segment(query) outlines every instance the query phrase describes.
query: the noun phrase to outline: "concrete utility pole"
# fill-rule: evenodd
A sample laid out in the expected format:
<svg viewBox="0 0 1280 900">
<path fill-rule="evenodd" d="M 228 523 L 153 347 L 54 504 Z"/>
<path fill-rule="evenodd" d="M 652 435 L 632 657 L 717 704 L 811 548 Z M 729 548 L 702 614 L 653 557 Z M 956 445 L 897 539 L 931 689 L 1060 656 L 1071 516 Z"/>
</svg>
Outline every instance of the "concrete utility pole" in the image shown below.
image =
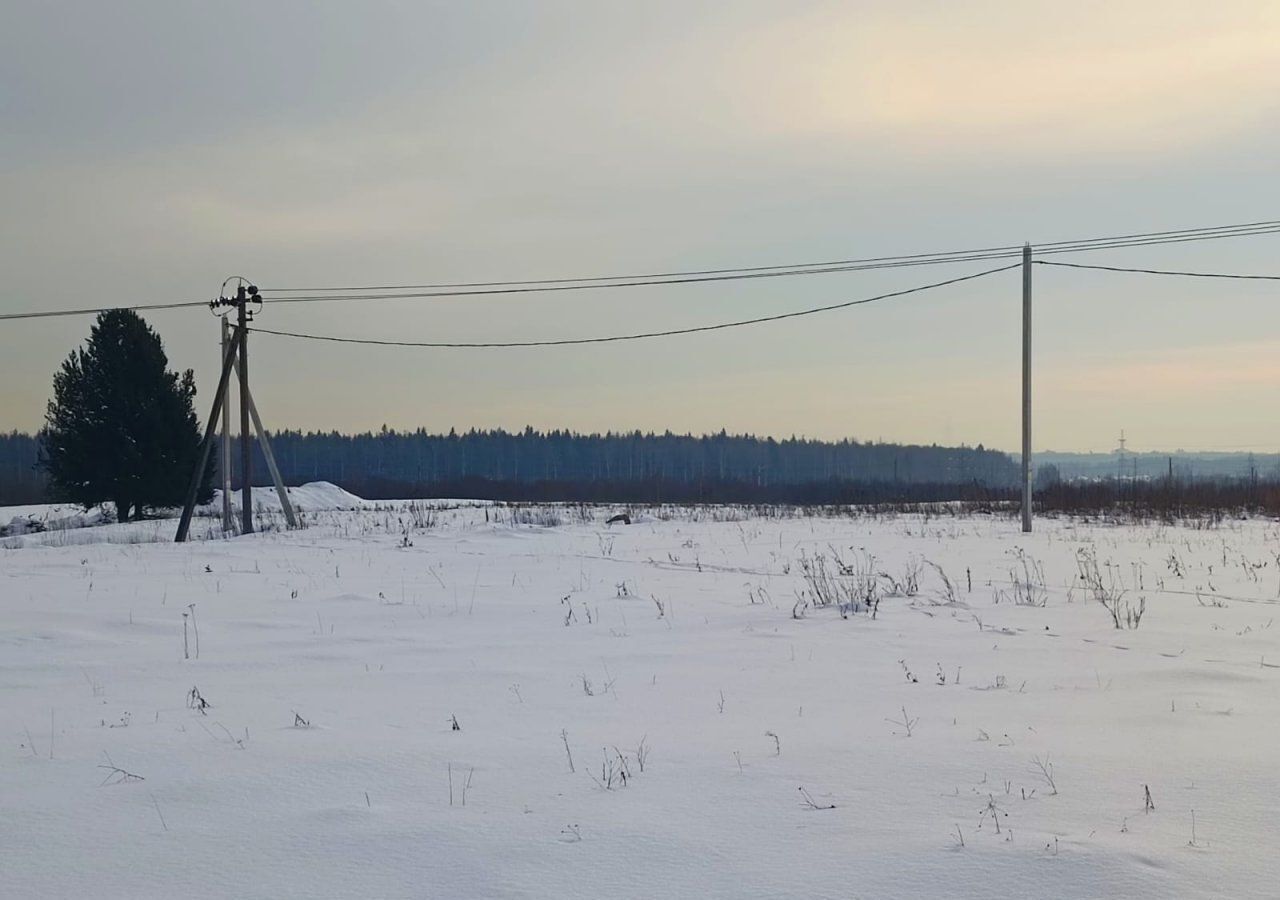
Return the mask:
<svg viewBox="0 0 1280 900">
<path fill-rule="evenodd" d="M 252 474 L 249 385 L 247 350 L 247 293 L 243 282 L 237 289 L 236 301 L 239 344 L 240 431 L 241 453 L 242 534 L 248 534 L 253 532 L 251 485 Z"/>
<path fill-rule="evenodd" d="M 297 519 L 281 475 L 266 431 L 263 426 L 251 393 L 248 393 L 249 407 L 255 429 L 287 523 L 289 527 L 298 527 Z"/>
<path fill-rule="evenodd" d="M 231 444 L 229 418 L 223 414 L 221 421 L 221 442 L 219 455 L 222 498 L 222 527 L 224 532 L 234 531 L 234 525 L 231 495 Z M 221 337 L 222 359 L 226 359 L 231 340 L 230 326 L 225 317 L 221 317 Z M 225 387 L 222 397 L 222 410 L 230 409 L 229 384 Z"/>
<path fill-rule="evenodd" d="M 1032 532 L 1032 476 L 1031 457 L 1032 453 L 1031 354 L 1032 324 L 1032 246 L 1028 243 L 1023 247 L 1022 268 L 1023 331 L 1022 392 L 1022 530 L 1026 534 Z"/>
<path fill-rule="evenodd" d="M 201 444 L 199 459 L 190 479 L 186 499 L 174 542 L 183 543 L 187 538 L 199 489 L 208 461 L 220 415 L 223 414 L 223 401 L 236 356 L 236 347 L 243 341 L 244 332 L 237 332 L 231 345 L 224 354 L 220 378 L 213 404 Z"/>
<path fill-rule="evenodd" d="M 247 346 L 248 323 L 255 315 L 246 308 L 249 303 L 262 304 L 258 289 L 241 281 L 234 299 L 221 296 L 209 304 L 213 311 L 230 307 L 237 308 L 237 327 L 231 330 L 224 316 L 222 323 L 222 366 L 220 378 L 200 449 L 200 460 L 191 478 L 175 541 L 183 543 L 187 538 L 196 500 L 220 420 L 222 445 L 223 531 L 233 530 L 233 518 L 230 503 L 230 377 L 238 361 L 240 388 L 242 506 L 242 533 L 253 532 L 251 488 L 252 476 L 250 418 L 255 428 L 289 527 L 298 527 L 299 523 L 278 468 L 271 446 L 248 385 Z"/>
</svg>

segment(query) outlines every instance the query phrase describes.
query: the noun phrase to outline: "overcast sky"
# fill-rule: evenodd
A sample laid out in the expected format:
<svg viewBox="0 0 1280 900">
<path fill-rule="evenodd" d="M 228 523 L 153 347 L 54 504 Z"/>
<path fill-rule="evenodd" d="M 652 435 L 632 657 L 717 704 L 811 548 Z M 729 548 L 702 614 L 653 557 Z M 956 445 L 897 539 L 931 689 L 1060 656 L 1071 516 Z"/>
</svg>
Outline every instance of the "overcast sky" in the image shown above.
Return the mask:
<svg viewBox="0 0 1280 900">
<path fill-rule="evenodd" d="M 0 1 L 0 312 L 212 298 L 226 275 L 242 274 L 267 287 L 497 280 L 767 264 L 966 248 L 1280 218 L 1280 2 L 1252 2 L 629 2 L 24 2 Z M 1018 446 L 1020 299 L 1017 272 L 954 288 L 772 325 L 631 344 L 510 351 L 455 351 L 327 345 L 259 335 L 250 345 L 255 397 L 269 427 L 375 429 L 381 426 L 643 428 Z M 1109 450 L 1123 427 L 1134 449 L 1280 447 L 1280 295 L 1274 285 L 1040 269 L 1036 273 L 1036 448 Z M 832 303 L 971 271 L 972 265 L 616 291 L 493 298 L 267 306 L 263 327 L 403 340 L 526 340 L 681 327 Z M 0 430 L 38 428 L 58 362 L 86 336 L 89 319 L 0 322 Z M 1280 273 L 1280 236 L 1090 253 L 1090 262 Z M 216 378 L 217 320 L 200 309 L 150 313 L 175 367 L 196 368 L 203 417 Z"/>
</svg>

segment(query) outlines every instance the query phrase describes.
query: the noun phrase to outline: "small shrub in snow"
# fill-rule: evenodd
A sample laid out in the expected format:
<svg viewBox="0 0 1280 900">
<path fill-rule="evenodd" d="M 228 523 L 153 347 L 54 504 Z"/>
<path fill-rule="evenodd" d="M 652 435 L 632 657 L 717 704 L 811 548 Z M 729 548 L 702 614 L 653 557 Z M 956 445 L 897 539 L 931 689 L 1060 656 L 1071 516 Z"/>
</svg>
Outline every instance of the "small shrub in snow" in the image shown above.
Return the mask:
<svg viewBox="0 0 1280 900">
<path fill-rule="evenodd" d="M 909 556 L 900 576 L 895 576 L 886 571 L 881 571 L 878 576 L 888 584 L 888 592 L 890 596 L 915 597 L 919 592 L 919 578 L 923 568 L 922 560 L 913 554 Z"/>
<path fill-rule="evenodd" d="M 212 708 L 210 703 L 201 695 L 197 687 L 193 686 L 187 694 L 187 707 L 198 711 L 203 715 L 207 715 L 207 709 Z"/>
<path fill-rule="evenodd" d="M 913 730 L 919 719 L 910 717 L 904 707 L 902 707 L 902 716 L 901 720 L 885 718 L 885 722 L 901 726 L 905 729 L 905 737 L 911 737 Z"/>
<path fill-rule="evenodd" d="M 104 786 L 145 780 L 144 776 L 142 776 L 129 772 L 113 765 L 105 764 L 97 766 L 98 768 L 107 770 L 107 774 L 100 786 Z"/>
<path fill-rule="evenodd" d="M 871 611 L 878 608 L 880 585 L 879 573 L 875 570 L 875 558 L 864 551 L 849 561 L 844 560 L 834 548 L 829 548 L 830 556 L 820 553 L 809 556 L 802 552 L 799 563 L 810 601 L 814 607 L 835 606 L 845 618 L 854 613 Z"/>
<path fill-rule="evenodd" d="M 1080 548 L 1077 552 L 1078 575 L 1094 599 L 1110 613 L 1115 629 L 1137 629 L 1145 612 L 1145 597 L 1139 597 L 1137 606 L 1123 598 L 1127 592 L 1122 579 L 1116 575 L 1116 567 L 1109 563 L 1105 565 L 1107 576 L 1103 577 L 1099 568 L 1095 551 L 1091 548 Z"/>
<path fill-rule="evenodd" d="M 940 596 L 938 602 L 942 604 L 954 604 L 956 601 L 956 590 L 954 584 L 940 565 L 930 560 L 923 561 L 935 571 L 939 577 L 941 584 Z"/>
<path fill-rule="evenodd" d="M 802 786 L 798 788 L 802 798 L 802 806 L 808 809 L 818 811 L 836 809 L 835 803 L 821 803 L 816 802 L 807 790 Z"/>
<path fill-rule="evenodd" d="M 1006 817 L 1007 813 L 1000 809 L 994 800 L 994 796 L 989 794 L 989 800 L 987 805 L 981 809 L 978 827 L 979 831 L 987 821 L 993 822 L 995 827 L 995 833 L 999 836 L 1002 832 L 1000 821 L 1001 817 Z"/>
<path fill-rule="evenodd" d="M 1034 768 L 1046 782 L 1050 789 L 1052 796 L 1058 793 L 1054 776 L 1054 766 L 1047 755 L 1042 759 L 1038 756 L 1034 757 L 1032 761 Z"/>
<path fill-rule="evenodd" d="M 793 606 L 792 613 L 792 618 L 798 620 L 804 618 L 805 613 L 809 607 L 809 603 L 801 591 L 796 593 L 797 598 L 796 602 Z"/>
<path fill-rule="evenodd" d="M 405 508 L 413 527 L 418 530 L 427 530 L 435 527 L 437 523 L 437 513 L 434 507 L 424 501 L 410 501 Z"/>
<path fill-rule="evenodd" d="M 511 525 L 530 525 L 542 527 L 558 527 L 564 524 L 563 516 L 554 508 L 535 506 L 515 506 L 510 508 L 509 521 Z"/>
<path fill-rule="evenodd" d="M 560 734 L 564 745 L 570 771 L 572 773 L 576 772 L 571 751 L 568 740 L 567 730 L 563 729 Z"/>
<path fill-rule="evenodd" d="M 471 785 L 474 773 L 474 767 L 470 767 L 466 779 L 461 782 L 461 806 L 465 807 L 466 803 L 467 793 Z M 450 806 L 454 806 L 454 783 L 452 775 L 452 764 L 450 763 L 447 768 L 448 773 Z"/>
<path fill-rule="evenodd" d="M 1146 602 L 1145 597 L 1139 597 L 1137 606 L 1126 600 L 1117 600 L 1113 605 L 1104 604 L 1113 619 L 1114 628 L 1119 629 L 1125 629 L 1134 630 L 1138 628 L 1145 611 Z"/>
<path fill-rule="evenodd" d="M 626 788 L 633 779 L 633 775 L 627 756 L 614 746 L 611 753 L 609 748 L 602 748 L 602 762 L 599 779 L 592 773 L 588 772 L 589 777 L 601 788 L 605 790 L 613 790 L 617 788 Z"/>
<path fill-rule="evenodd" d="M 919 578 L 923 568 L 921 559 L 913 555 L 908 558 L 903 570 L 902 581 L 902 589 L 905 597 L 914 597 L 919 591 Z"/>
<path fill-rule="evenodd" d="M 1022 606 L 1043 607 L 1047 604 L 1048 591 L 1042 563 L 1020 548 L 1014 548 L 1012 552 L 1017 566 L 1009 571 L 1009 592 L 997 589 L 995 593 L 995 602 L 999 603 L 1003 599 L 1011 600 L 1016 605 Z"/>
</svg>

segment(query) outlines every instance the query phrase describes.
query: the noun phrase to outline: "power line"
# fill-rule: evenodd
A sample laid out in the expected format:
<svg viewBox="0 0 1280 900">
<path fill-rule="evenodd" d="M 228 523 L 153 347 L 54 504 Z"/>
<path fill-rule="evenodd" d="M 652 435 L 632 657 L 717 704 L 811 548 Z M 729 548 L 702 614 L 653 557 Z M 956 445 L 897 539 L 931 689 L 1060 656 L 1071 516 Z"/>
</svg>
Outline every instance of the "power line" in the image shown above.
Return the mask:
<svg viewBox="0 0 1280 900">
<path fill-rule="evenodd" d="M 403 290 L 392 287 L 393 293 L 358 293 L 279 296 L 269 298 L 271 303 L 324 302 L 349 302 L 367 300 L 437 299 L 477 296 L 498 296 L 569 291 L 595 290 L 758 279 L 912 267 L 926 265 L 1018 258 L 1022 253 L 1020 248 L 1014 251 L 975 251 L 972 255 L 922 258 L 905 257 L 893 262 L 872 262 L 812 268 L 760 271 L 738 271 L 732 274 L 700 275 L 609 282 L 593 279 L 566 280 L 552 283 L 536 282 L 492 282 L 496 286 L 469 290 Z M 1032 248 L 1037 255 L 1045 255 L 1168 244 L 1280 233 L 1280 224 L 1267 229 L 1226 233 L 1137 240 L 1123 240 L 1079 246 Z"/>
<path fill-rule="evenodd" d="M 452 290 L 381 293 L 361 293 L 276 297 L 269 298 L 270 303 L 314 302 L 451 298 L 475 296 L 491 296 L 640 287 L 756 279 L 908 267 L 933 263 L 926 261 L 791 270 L 673 278 L 668 279 L 580 283 L 558 283 L 554 284 L 488 288 L 458 291 Z M 1005 259 L 1021 255 L 1017 253 L 988 254 L 949 258 L 945 262 L 963 262 Z"/>
<path fill-rule="evenodd" d="M 821 313 L 903 296 L 979 278 L 1020 267 L 1019 263 L 875 296 L 792 312 L 688 328 L 588 338 L 505 342 L 419 342 L 354 338 L 326 335 L 318 335 L 251 327 L 252 332 L 303 339 L 339 343 L 385 346 L 450 349 L 517 348 L 560 346 L 607 343 L 665 337 L 713 331 L 778 321 Z"/>
<path fill-rule="evenodd" d="M 361 300 L 436 299 L 461 297 L 511 295 L 565 291 L 639 287 L 827 274 L 1015 258 L 1021 255 L 1021 247 L 994 247 L 975 250 L 869 258 L 803 265 L 750 267 L 733 269 L 711 269 L 629 276 L 603 276 L 525 281 L 444 283 L 436 285 L 409 285 L 362 288 L 311 288 L 307 294 L 278 289 L 274 292 L 295 295 L 271 297 L 271 303 L 330 302 L 350 302 Z M 1280 220 L 1046 243 L 1033 246 L 1035 256 L 1267 235 L 1280 233 Z M 0 314 L 0 321 L 91 315 L 121 306 L 102 307 Z M 124 308 L 140 312 L 210 306 L 205 300 L 133 305 Z M 370 293 L 374 291 L 395 291 L 387 293 Z"/>
<path fill-rule="evenodd" d="M 1171 270 L 1081 264 L 1042 260 L 1034 260 L 1034 264 L 1043 265 L 1115 272 L 1149 274 L 1198 278 L 1218 279 L 1280 281 L 1280 275 L 1269 275 L 1226 273 L 1213 273 Z"/>
<path fill-rule="evenodd" d="M 0 314 L 0 320 L 8 320 L 61 317 L 69 316 L 90 315 L 121 308 L 136 311 L 145 311 L 200 307 L 209 308 L 209 301 L 187 301 L 181 302 L 141 305 L 119 306 L 62 310 Z"/>
<path fill-rule="evenodd" d="M 475 290 L 408 291 L 391 293 L 341 294 L 275 297 L 269 300 L 273 303 L 345 302 L 381 300 L 437 299 L 479 296 L 501 296 L 540 293 L 611 289 L 726 281 L 899 268 L 946 263 L 999 260 L 1020 257 L 1021 249 L 1016 252 L 977 254 L 965 257 L 952 257 L 944 260 L 932 259 L 813 269 L 761 272 L 655 280 L 573 283 L 486 288 Z M 1232 235 L 1124 242 L 1097 245 L 1084 249 L 1110 249 L 1158 244 L 1182 243 L 1191 240 L 1207 240 L 1241 235 Z M 1032 252 L 1048 254 L 1082 252 L 1076 248 L 1063 248 L 1037 251 Z M 1278 227 L 1267 231 L 1250 232 L 1249 234 L 1265 234 L 1280 233 Z"/>
<path fill-rule="evenodd" d="M 362 286 L 324 287 L 260 288 L 266 293 L 316 294 L 328 292 L 351 293 L 366 291 L 432 290 L 440 289 L 529 286 L 643 280 L 702 276 L 794 270 L 801 272 L 833 270 L 844 271 L 846 266 L 865 266 L 872 269 L 879 263 L 891 264 L 913 260 L 948 261 L 953 257 L 961 261 L 988 254 L 1011 255 L 1021 248 L 1010 246 L 868 258 L 763 266 L 626 274 L 618 275 L 478 282 L 463 282 Z"/>
<path fill-rule="evenodd" d="M 967 261 L 975 257 L 999 258 L 1004 255 L 1013 256 L 1021 252 L 1021 244 L 962 250 L 775 265 L 626 274 L 620 275 L 501 281 L 329 287 L 261 288 L 265 293 L 283 294 L 353 293 L 371 291 L 438 290 L 461 288 L 482 288 L 660 279 L 796 270 L 798 274 L 812 274 L 816 270 L 847 271 L 846 266 L 874 268 L 878 263 L 890 267 L 898 263 L 936 264 L 954 261 Z M 1109 246 L 1117 242 L 1141 241 L 1155 243 L 1176 242 L 1175 238 L 1222 236 L 1229 237 L 1273 233 L 1280 229 L 1280 220 L 1249 223 L 1048 242 L 1035 245 L 1037 252 L 1081 252 L 1096 244 Z"/>
<path fill-rule="evenodd" d="M 372 294 L 332 294 L 328 295 L 272 297 L 270 303 L 345 302 L 364 300 L 434 299 L 480 296 L 513 295 L 531 293 L 653 286 L 844 272 L 909 266 L 932 263 L 903 262 L 877 265 L 852 265 L 836 268 L 798 270 L 783 272 L 761 272 L 732 275 L 605 283 L 539 282 L 495 282 L 491 284 L 530 285 L 526 287 L 457 291 L 447 290 L 423 292 Z M 172 303 L 73 309 L 0 314 L 0 321 L 85 315 L 91 315 L 114 309 L 123 308 L 135 311 L 149 311 L 199 307 L 210 308 L 210 301 L 186 301 Z M 984 255 L 959 256 L 945 260 L 950 263 L 1010 258 L 1018 256 L 1019 252 Z M 472 283 L 478 286 L 486 283 Z"/>
<path fill-rule="evenodd" d="M 1033 252 L 1037 255 L 1049 255 L 1074 252 L 1084 252 L 1117 248 L 1165 245 L 1240 237 L 1257 236 L 1280 233 L 1280 226 L 1268 228 L 1217 234 L 1195 235 L 1181 237 L 1145 240 L 1121 241 L 1110 243 L 1097 243 L 1081 247 L 1041 249 L 1033 246 Z"/>
<path fill-rule="evenodd" d="M 1131 239 L 1177 237 L 1195 233 L 1226 232 L 1246 232 L 1250 229 L 1259 228 L 1274 228 L 1280 225 L 1280 220 L 1250 221 L 1236 225 L 1204 225 L 1198 228 L 1182 228 L 1161 232 L 1141 232 L 1133 234 L 1114 234 L 1110 237 L 1096 238 L 1079 238 L 1074 241 L 1050 241 L 1039 243 L 1038 247 L 1058 247 L 1068 245 L 1084 245 L 1084 243 L 1109 243 L 1113 241 L 1133 241 Z"/>
</svg>

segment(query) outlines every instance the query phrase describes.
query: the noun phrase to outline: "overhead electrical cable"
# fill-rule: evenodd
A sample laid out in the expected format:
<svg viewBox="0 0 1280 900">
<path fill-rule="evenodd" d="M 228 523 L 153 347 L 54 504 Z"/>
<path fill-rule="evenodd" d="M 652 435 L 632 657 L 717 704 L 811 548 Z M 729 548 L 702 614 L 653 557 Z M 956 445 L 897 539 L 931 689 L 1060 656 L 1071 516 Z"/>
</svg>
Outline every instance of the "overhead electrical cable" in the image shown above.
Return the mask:
<svg viewBox="0 0 1280 900">
<path fill-rule="evenodd" d="M 1271 275 L 1228 273 L 1220 273 L 1185 271 L 1082 264 L 1054 261 L 1032 260 L 1035 264 L 1091 270 L 1098 270 L 1112 272 L 1133 273 L 1213 279 L 1280 281 L 1280 275 Z"/>
<path fill-rule="evenodd" d="M 476 349 L 545 347 L 607 343 L 648 339 L 714 331 L 773 322 L 837 310 L 903 296 L 975 279 L 1021 267 L 1019 263 L 1005 266 L 879 295 L 796 311 L 695 327 L 587 338 L 523 341 L 451 342 L 424 342 L 354 338 L 329 335 L 320 335 L 251 327 L 250 332 L 302 339 L 350 344 L 447 349 Z"/>
<path fill-rule="evenodd" d="M 493 296 L 609 289 L 759 279 L 909 267 L 931 263 L 904 262 L 893 264 L 861 265 L 816 269 L 803 269 L 773 272 L 759 272 L 674 278 L 654 280 L 622 281 L 594 283 L 560 283 L 552 285 L 538 285 L 486 288 L 471 290 L 410 291 L 387 293 L 365 293 L 266 297 L 269 303 L 283 303 L 446 298 L 477 296 Z M 950 262 L 965 262 L 1007 259 L 1021 256 L 1020 252 L 960 257 L 946 260 Z"/>
<path fill-rule="evenodd" d="M 806 271 L 851 266 L 868 266 L 922 260 L 927 264 L 937 261 L 949 261 L 952 257 L 964 260 L 980 255 L 1013 255 L 1022 251 L 1019 246 L 1007 246 L 940 252 L 775 265 L 625 274 L 617 275 L 477 282 L 457 282 L 368 286 L 327 287 L 261 288 L 266 293 L 304 293 L 377 291 L 382 290 L 413 290 L 567 284 L 676 278 L 789 270 Z"/>
<path fill-rule="evenodd" d="M 584 276 L 550 279 L 359 286 L 276 288 L 258 286 L 266 294 L 291 294 L 350 293 L 371 291 L 428 290 L 461 288 L 515 287 L 525 285 L 571 284 L 593 282 L 631 281 L 790 270 L 796 270 L 798 274 L 809 274 L 817 270 L 847 271 L 846 266 L 863 266 L 871 268 L 878 264 L 894 265 L 899 263 L 934 264 L 969 260 L 980 256 L 996 258 L 1021 254 L 1021 244 L 997 247 L 801 263 L 597 276 Z M 1251 223 L 1046 242 L 1034 245 L 1037 252 L 1082 252 L 1098 244 L 1103 249 L 1118 242 L 1138 241 L 1155 243 L 1176 242 L 1176 238 L 1204 239 L 1280 232 L 1280 219 Z"/>
<path fill-rule="evenodd" d="M 491 296 L 618 288 L 628 288 L 826 274 L 1020 258 L 1023 247 L 1013 245 L 966 250 L 844 260 L 834 262 L 665 272 L 624 276 L 598 276 L 521 281 L 462 282 L 414 285 L 387 285 L 359 288 L 260 289 L 271 303 L 346 302 L 365 300 L 436 299 L 476 296 Z M 1280 220 L 1043 243 L 1032 246 L 1035 257 L 1121 248 L 1151 246 L 1275 234 L 1280 234 Z M 103 306 L 78 309 L 0 313 L 0 321 L 90 315 L 121 306 Z M 122 308 L 138 311 L 167 310 L 210 306 L 206 301 L 179 302 L 129 305 Z"/>
<path fill-rule="evenodd" d="M 89 308 L 0 314 L 0 320 L 30 319 L 39 318 L 50 318 L 70 316 L 91 315 L 115 309 L 125 309 L 137 311 L 168 310 L 172 309 L 200 307 L 209 308 L 209 301 L 185 301 L 167 303 Z"/>
<path fill-rule="evenodd" d="M 270 296 L 266 298 L 272 303 L 349 302 L 363 300 L 439 299 L 473 296 L 496 296 L 593 290 L 744 280 L 914 267 L 928 265 L 1019 258 L 1022 252 L 1019 247 L 1016 251 L 977 251 L 967 256 L 907 258 L 892 262 L 851 263 L 847 265 L 796 269 L 760 271 L 739 271 L 733 274 L 699 275 L 643 280 L 613 281 L 580 280 L 549 283 L 533 282 L 494 282 L 497 286 L 455 291 L 444 284 L 440 290 L 414 290 L 391 288 L 389 293 L 359 293 Z M 1035 256 L 1143 246 L 1266 234 L 1280 234 L 1280 224 L 1265 231 L 1189 237 L 1120 241 L 1083 247 L 1033 248 Z"/>
</svg>

